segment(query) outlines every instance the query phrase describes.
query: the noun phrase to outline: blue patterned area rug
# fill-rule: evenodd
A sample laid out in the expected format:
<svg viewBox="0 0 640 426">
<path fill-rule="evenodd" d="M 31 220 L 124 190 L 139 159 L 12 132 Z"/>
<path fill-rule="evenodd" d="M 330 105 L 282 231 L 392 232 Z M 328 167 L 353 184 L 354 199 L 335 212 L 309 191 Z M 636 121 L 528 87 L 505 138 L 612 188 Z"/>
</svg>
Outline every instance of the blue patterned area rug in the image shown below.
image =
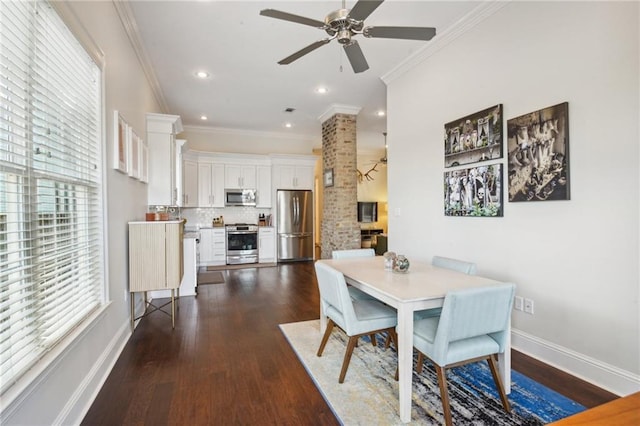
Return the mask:
<svg viewBox="0 0 640 426">
<path fill-rule="evenodd" d="M 397 357 L 394 349 L 385 349 L 381 345 L 374 347 L 364 337 L 354 351 L 344 384 L 339 384 L 338 379 L 346 346 L 347 339 L 344 333 L 336 328 L 326 346 L 322 357 L 316 356 L 321 337 L 318 320 L 279 325 L 282 331 L 328 403 L 343 425 L 401 425 L 398 410 L 398 385 L 394 378 Z M 447 370 L 448 386 L 454 425 L 543 425 L 585 410 L 583 406 L 512 370 L 512 391 L 508 398 L 512 407 L 511 414 L 504 412 L 487 363 L 481 362 Z M 433 368 L 426 362 L 422 374 L 413 373 L 412 425 L 438 425 L 444 423 L 437 377 Z M 382 336 L 378 342 L 385 342 Z"/>
</svg>

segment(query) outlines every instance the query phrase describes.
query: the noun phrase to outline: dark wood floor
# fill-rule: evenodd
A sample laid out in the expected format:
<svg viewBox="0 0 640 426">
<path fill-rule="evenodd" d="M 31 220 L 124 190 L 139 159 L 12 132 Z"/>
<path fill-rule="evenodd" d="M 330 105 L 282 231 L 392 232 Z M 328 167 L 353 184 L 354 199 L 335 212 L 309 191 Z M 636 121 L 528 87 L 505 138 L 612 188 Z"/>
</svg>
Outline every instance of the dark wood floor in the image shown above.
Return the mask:
<svg viewBox="0 0 640 426">
<path fill-rule="evenodd" d="M 231 424 L 238 425 L 334 425 L 338 422 L 278 328 L 278 324 L 319 318 L 318 294 L 312 262 L 281 264 L 277 267 L 224 271 L 226 284 L 200 285 L 198 297 L 184 297 L 180 300 L 175 330 L 171 329 L 170 317 L 157 312 L 141 320 L 84 420 L 84 425 L 183 425 Z M 617 397 L 611 394 L 514 351 L 512 368 L 591 408 Z"/>
</svg>

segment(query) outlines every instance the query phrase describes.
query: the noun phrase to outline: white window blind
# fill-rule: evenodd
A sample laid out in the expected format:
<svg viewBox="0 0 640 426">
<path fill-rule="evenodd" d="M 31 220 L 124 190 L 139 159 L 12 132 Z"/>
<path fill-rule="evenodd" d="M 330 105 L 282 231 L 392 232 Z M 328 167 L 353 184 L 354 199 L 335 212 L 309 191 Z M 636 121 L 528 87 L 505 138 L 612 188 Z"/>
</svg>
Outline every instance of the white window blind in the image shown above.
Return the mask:
<svg viewBox="0 0 640 426">
<path fill-rule="evenodd" d="M 47 2 L 41 1 L 0 2 L 0 382 L 1 394 L 104 302 L 103 228 L 101 168 L 101 72 Z"/>
</svg>

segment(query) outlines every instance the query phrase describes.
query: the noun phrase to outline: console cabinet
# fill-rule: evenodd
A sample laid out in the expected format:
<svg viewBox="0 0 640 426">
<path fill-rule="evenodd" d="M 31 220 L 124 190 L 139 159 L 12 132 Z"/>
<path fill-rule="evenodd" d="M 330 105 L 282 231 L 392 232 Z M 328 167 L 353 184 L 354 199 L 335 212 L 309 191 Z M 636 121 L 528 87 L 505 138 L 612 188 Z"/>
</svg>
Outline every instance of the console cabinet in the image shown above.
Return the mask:
<svg viewBox="0 0 640 426">
<path fill-rule="evenodd" d="M 174 291 L 179 288 L 184 274 L 183 256 L 183 233 L 184 223 L 180 221 L 160 221 L 156 222 L 129 222 L 129 293 L 144 292 L 146 302 L 146 291 L 171 289 L 172 321 L 174 327 Z M 132 328 L 136 319 L 135 314 L 134 298 L 132 293 L 131 297 L 131 324 Z"/>
</svg>

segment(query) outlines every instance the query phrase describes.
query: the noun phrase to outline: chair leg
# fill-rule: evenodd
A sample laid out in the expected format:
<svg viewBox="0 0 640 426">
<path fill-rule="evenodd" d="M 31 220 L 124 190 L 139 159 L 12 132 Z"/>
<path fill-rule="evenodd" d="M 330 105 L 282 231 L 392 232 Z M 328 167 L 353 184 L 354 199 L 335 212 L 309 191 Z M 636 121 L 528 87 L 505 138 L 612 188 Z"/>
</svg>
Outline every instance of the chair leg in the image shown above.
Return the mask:
<svg viewBox="0 0 640 426">
<path fill-rule="evenodd" d="M 418 355 L 416 369 L 417 373 L 420 374 L 422 373 L 423 366 L 424 360 L 424 355 L 422 352 L 418 351 Z"/>
<path fill-rule="evenodd" d="M 376 338 L 375 333 L 372 333 L 368 336 L 370 336 L 371 342 L 373 346 L 377 346 L 377 342 Z"/>
<path fill-rule="evenodd" d="M 339 379 L 339 383 L 343 383 L 350 361 L 351 356 L 358 340 L 358 336 L 350 336 L 346 351 L 343 362 L 342 368 Z"/>
<path fill-rule="evenodd" d="M 391 341 L 391 337 L 389 333 L 386 337 L 385 341 L 384 348 L 387 349 L 390 347 Z"/>
<path fill-rule="evenodd" d="M 435 365 L 436 371 L 437 373 L 440 390 L 443 408 L 443 412 L 446 426 L 452 426 L 452 420 L 449 401 L 447 387 L 446 376 L 445 369 L 439 365 Z"/>
<path fill-rule="evenodd" d="M 511 413 L 510 405 L 505 393 L 503 385 L 501 381 L 493 355 L 490 355 L 487 359 L 492 375 L 500 396 L 503 406 L 507 412 Z"/>
<path fill-rule="evenodd" d="M 333 320 L 329 319 L 326 328 L 325 332 L 321 341 L 320 347 L 319 348 L 317 352 L 317 356 L 320 357 L 322 354 L 329 337 L 330 337 L 332 331 L 334 326 L 334 324 Z"/>
<path fill-rule="evenodd" d="M 387 340 L 390 340 L 395 346 L 397 350 L 398 347 L 398 337 L 395 328 L 390 328 L 389 330 L 388 328 Z M 389 345 L 385 344 L 385 349 L 390 348 L 390 343 Z"/>
</svg>

